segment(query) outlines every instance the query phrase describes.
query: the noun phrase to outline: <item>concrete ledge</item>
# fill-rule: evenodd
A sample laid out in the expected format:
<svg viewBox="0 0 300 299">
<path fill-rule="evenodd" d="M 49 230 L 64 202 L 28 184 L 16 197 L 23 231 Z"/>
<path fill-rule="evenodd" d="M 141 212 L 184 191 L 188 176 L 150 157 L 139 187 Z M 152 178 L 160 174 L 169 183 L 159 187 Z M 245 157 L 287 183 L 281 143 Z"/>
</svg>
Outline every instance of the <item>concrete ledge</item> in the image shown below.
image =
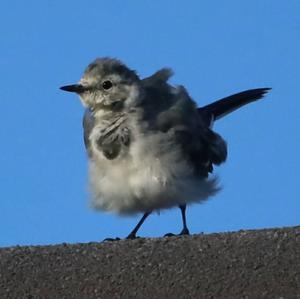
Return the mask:
<svg viewBox="0 0 300 299">
<path fill-rule="evenodd" d="M 115 242 L 80 244 L 66 244 L 51 246 L 36 246 L 4 248 L 0 250 L 0 298 L 105 298 L 285 298 L 300 298 L 300 227 L 272 229 L 181 237 L 128 240 Z"/>
</svg>

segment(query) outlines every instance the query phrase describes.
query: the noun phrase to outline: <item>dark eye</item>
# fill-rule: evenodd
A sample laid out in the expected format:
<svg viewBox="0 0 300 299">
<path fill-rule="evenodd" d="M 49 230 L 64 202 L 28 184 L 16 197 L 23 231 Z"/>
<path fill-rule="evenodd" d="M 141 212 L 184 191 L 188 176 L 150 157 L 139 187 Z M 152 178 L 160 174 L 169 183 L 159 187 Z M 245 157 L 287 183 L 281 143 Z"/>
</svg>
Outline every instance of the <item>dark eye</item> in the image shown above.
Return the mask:
<svg viewBox="0 0 300 299">
<path fill-rule="evenodd" d="M 104 81 L 102 84 L 103 89 L 107 90 L 110 89 L 113 85 L 111 81 L 107 80 L 108 81 Z"/>
</svg>

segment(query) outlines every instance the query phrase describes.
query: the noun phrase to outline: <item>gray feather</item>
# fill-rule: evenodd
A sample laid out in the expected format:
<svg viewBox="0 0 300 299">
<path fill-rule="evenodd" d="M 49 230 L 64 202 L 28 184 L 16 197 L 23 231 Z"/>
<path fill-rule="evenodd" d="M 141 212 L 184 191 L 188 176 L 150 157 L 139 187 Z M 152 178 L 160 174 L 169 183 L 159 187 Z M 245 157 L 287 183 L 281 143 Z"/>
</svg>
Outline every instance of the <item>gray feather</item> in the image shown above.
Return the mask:
<svg viewBox="0 0 300 299">
<path fill-rule="evenodd" d="M 262 97 L 268 90 L 267 88 L 250 90 L 225 98 L 199 109 L 184 87 L 171 85 L 167 82 L 173 73 L 171 69 L 165 68 L 142 80 L 138 77 L 136 73 L 118 60 L 107 58 L 97 59 L 88 66 L 79 84 L 64 86 L 62 90 L 77 92 L 87 110 L 83 118 L 84 140 L 89 157 L 90 180 L 92 195 L 92 205 L 96 208 L 127 214 L 138 212 L 147 212 L 180 205 L 182 206 L 191 202 L 203 202 L 219 190 L 217 180 L 209 176 L 214 166 L 223 163 L 227 157 L 227 145 L 223 138 L 209 127 L 212 122 L 245 105 Z"/>
<path fill-rule="evenodd" d="M 88 155 L 91 156 L 90 142 L 89 137 L 91 133 L 94 126 L 95 120 L 93 117 L 91 112 L 87 109 L 86 109 L 84 114 L 83 121 L 84 138 L 84 142 Z"/>
<path fill-rule="evenodd" d="M 125 116 L 122 114 L 117 114 L 108 121 L 110 122 L 104 122 L 107 124 L 100 130 L 100 134 L 98 140 L 96 140 L 97 145 L 99 150 L 103 152 L 104 156 L 109 160 L 117 158 L 123 149 L 128 147 L 130 144 L 130 130 L 126 127 L 125 120 Z"/>
<path fill-rule="evenodd" d="M 167 82 L 169 78 L 173 75 L 173 73 L 172 69 L 168 68 L 164 68 L 160 70 L 159 70 L 152 75 L 143 79 L 142 82 L 144 85 L 145 86 L 150 85 L 154 85 L 163 83 Z"/>
</svg>

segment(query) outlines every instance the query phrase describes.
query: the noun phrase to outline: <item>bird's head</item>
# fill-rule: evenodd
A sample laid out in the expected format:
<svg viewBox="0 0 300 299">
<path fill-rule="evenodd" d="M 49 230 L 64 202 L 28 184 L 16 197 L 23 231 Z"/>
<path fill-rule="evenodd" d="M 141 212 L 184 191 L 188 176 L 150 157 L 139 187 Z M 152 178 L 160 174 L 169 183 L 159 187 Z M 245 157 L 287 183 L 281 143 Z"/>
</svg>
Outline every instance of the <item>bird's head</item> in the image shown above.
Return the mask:
<svg viewBox="0 0 300 299">
<path fill-rule="evenodd" d="M 121 111 L 125 109 L 129 109 L 138 105 L 141 100 L 140 89 L 140 80 L 136 73 L 118 60 L 109 58 L 99 58 L 90 64 L 86 69 L 83 76 L 77 84 L 69 85 L 61 87 L 62 90 L 76 93 L 79 95 L 83 105 L 92 111 L 96 111 L 100 109 L 105 109 L 115 111 Z"/>
</svg>

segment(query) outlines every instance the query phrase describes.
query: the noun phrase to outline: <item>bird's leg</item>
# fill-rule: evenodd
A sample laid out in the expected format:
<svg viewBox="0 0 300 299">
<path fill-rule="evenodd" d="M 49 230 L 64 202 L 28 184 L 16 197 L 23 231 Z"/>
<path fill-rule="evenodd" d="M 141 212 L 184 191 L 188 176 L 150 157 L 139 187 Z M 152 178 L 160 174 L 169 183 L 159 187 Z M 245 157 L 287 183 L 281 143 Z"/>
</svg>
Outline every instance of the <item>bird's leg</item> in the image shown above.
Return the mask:
<svg viewBox="0 0 300 299">
<path fill-rule="evenodd" d="M 183 228 L 181 232 L 180 231 L 179 235 L 189 235 L 189 231 L 186 223 L 186 204 L 182 204 L 184 205 L 179 205 L 179 207 L 181 211 L 182 220 L 183 224 Z M 164 236 L 167 237 L 176 236 L 176 235 L 172 233 L 169 233 Z"/>
<path fill-rule="evenodd" d="M 189 235 L 189 230 L 186 223 L 186 204 L 182 205 L 179 205 L 179 207 L 181 211 L 183 226 L 183 228 L 181 232 L 180 231 L 180 235 Z"/>
<path fill-rule="evenodd" d="M 142 217 L 138 223 L 135 227 L 126 238 L 127 239 L 133 239 L 137 238 L 136 235 L 137 232 L 145 220 L 151 213 L 152 212 L 146 212 Z"/>
</svg>

